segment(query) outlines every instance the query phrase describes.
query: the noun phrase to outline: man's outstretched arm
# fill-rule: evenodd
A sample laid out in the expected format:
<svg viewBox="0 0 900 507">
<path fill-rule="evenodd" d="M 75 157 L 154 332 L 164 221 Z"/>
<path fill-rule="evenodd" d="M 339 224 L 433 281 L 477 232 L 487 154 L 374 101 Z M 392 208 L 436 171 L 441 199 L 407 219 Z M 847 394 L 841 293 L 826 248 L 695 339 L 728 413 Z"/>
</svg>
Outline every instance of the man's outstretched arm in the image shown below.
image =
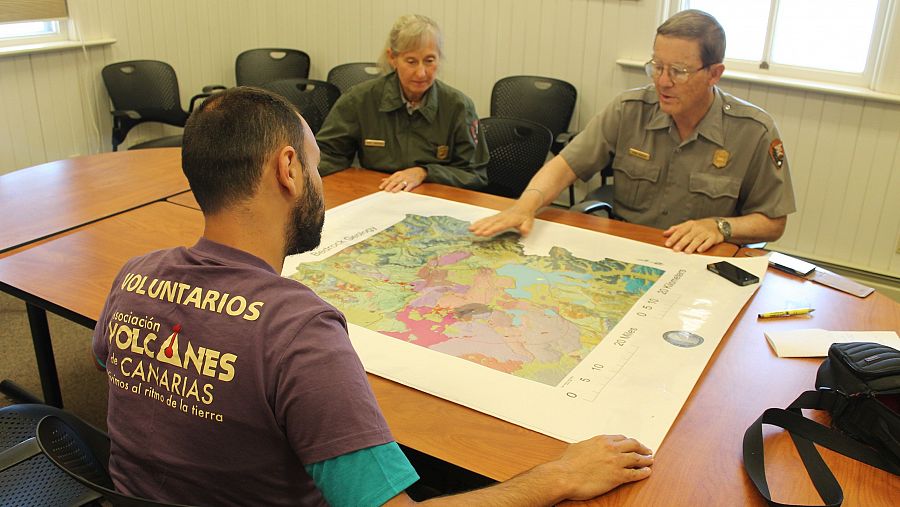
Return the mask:
<svg viewBox="0 0 900 507">
<path fill-rule="evenodd" d="M 649 477 L 653 461 L 651 450 L 633 439 L 620 435 L 601 435 L 579 443 L 570 445 L 559 459 L 538 466 L 505 482 L 486 488 L 456 495 L 431 499 L 420 504 L 427 506 L 440 507 L 481 505 L 496 507 L 510 506 L 523 507 L 550 506 L 565 500 L 584 500 L 596 497 L 625 483 L 638 481 Z M 385 507 L 403 507 L 417 505 L 405 492 L 386 502 Z"/>
</svg>

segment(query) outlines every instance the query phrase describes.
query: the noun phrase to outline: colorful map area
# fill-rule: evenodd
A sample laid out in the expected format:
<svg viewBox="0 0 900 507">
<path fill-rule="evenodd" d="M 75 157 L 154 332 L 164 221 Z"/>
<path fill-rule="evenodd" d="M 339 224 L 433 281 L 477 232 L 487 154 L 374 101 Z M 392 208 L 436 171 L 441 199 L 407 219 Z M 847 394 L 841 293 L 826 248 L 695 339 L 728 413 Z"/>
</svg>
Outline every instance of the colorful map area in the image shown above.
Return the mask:
<svg viewBox="0 0 900 507">
<path fill-rule="evenodd" d="M 425 216 L 409 214 L 402 221 L 321 261 L 300 264 L 292 277 L 311 287 L 324 299 L 341 310 L 351 323 L 404 341 L 471 361 L 501 371 L 555 387 L 608 333 L 664 272 L 657 268 L 609 259 L 593 261 L 576 257 L 562 247 L 552 247 L 546 255 L 526 255 L 517 234 L 506 234 L 487 240 L 474 240 L 465 221 L 446 216 Z"/>
</svg>

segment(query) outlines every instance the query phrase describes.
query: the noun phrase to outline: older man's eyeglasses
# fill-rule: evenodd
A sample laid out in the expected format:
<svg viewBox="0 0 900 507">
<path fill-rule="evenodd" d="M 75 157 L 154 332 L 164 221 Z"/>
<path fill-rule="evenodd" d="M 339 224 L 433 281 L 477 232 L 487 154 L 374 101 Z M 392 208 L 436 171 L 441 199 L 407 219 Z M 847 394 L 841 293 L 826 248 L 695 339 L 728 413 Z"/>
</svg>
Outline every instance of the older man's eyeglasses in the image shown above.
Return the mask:
<svg viewBox="0 0 900 507">
<path fill-rule="evenodd" d="M 709 67 L 709 64 L 694 70 L 689 70 L 683 66 L 675 65 L 664 65 L 653 60 L 649 60 L 644 66 L 646 74 L 652 79 L 656 79 L 660 77 L 665 69 L 668 68 L 668 75 L 672 82 L 679 84 L 687 82 L 693 74 Z"/>
</svg>

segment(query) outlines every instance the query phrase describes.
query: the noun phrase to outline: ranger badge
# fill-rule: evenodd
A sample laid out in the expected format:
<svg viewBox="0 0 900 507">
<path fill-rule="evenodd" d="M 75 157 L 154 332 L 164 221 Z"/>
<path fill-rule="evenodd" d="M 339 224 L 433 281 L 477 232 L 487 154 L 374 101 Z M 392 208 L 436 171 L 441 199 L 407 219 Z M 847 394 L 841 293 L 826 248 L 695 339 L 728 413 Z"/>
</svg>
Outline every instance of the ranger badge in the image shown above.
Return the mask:
<svg viewBox="0 0 900 507">
<path fill-rule="evenodd" d="M 723 149 L 719 149 L 714 152 L 713 163 L 715 167 L 720 169 L 726 166 L 729 160 L 730 155 L 728 151 Z"/>
</svg>

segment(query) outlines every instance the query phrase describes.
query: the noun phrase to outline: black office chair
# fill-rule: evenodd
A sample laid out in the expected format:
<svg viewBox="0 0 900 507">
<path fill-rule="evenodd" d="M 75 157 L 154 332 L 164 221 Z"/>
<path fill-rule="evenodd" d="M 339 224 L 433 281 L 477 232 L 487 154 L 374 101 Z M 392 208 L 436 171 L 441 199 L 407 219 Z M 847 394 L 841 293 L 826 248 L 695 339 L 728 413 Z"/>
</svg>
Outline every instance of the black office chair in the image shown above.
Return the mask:
<svg viewBox="0 0 900 507">
<path fill-rule="evenodd" d="M 568 130 L 577 99 L 577 90 L 573 85 L 565 81 L 549 77 L 520 75 L 502 78 L 495 83 L 492 89 L 489 114 L 493 117 L 506 117 L 524 119 L 542 124 L 550 130 L 553 136 L 553 141 L 550 151 L 556 155 L 574 135 Z M 574 187 L 570 187 L 570 205 L 574 205 Z"/>
<path fill-rule="evenodd" d="M 520 75 L 502 78 L 495 83 L 492 89 L 490 107 L 491 117 L 509 117 L 530 120 L 544 125 L 553 133 L 554 140 L 551 150 L 556 155 L 572 134 L 567 132 L 574 110 L 577 98 L 577 90 L 573 85 L 565 81 L 549 77 Z"/>
<path fill-rule="evenodd" d="M 327 77 L 327 81 L 337 86 L 341 93 L 345 93 L 353 86 L 359 83 L 379 77 L 381 74 L 381 69 L 373 62 L 357 62 L 355 63 L 347 63 L 336 66 L 329 71 Z"/>
<path fill-rule="evenodd" d="M 260 48 L 245 51 L 239 54 L 236 59 L 235 66 L 236 82 L 238 86 L 258 86 L 271 82 L 284 79 L 298 78 L 305 79 L 309 77 L 310 61 L 309 55 L 302 50 L 279 48 Z"/>
<path fill-rule="evenodd" d="M 314 134 L 318 132 L 330 110 L 341 94 L 338 88 L 334 85 L 325 81 L 305 79 L 285 79 L 263 84 L 260 87 L 281 95 L 297 107 L 301 114 L 306 120 Z"/>
<path fill-rule="evenodd" d="M 527 186 L 533 176 L 545 162 L 553 137 L 549 129 L 538 123 L 522 119 L 489 117 L 479 120 L 490 155 L 490 160 L 487 166 L 488 186 L 486 192 L 506 197 L 518 197 Z"/>
<path fill-rule="evenodd" d="M 0 505 L 67 506 L 80 506 L 101 498 L 100 494 L 79 483 L 54 465 L 42 452 L 35 436 L 39 421 L 49 414 L 85 432 L 100 432 L 69 412 L 43 404 L 20 404 L 0 408 Z"/>
<path fill-rule="evenodd" d="M 197 100 L 209 96 L 208 92 L 199 94 L 191 98 L 188 112 L 182 109 L 177 77 L 173 68 L 165 62 L 150 60 L 135 60 L 115 63 L 103 67 L 101 74 L 113 106 L 112 149 L 116 151 L 131 129 L 137 125 L 146 122 L 158 122 L 183 128 Z M 128 149 L 134 149 L 181 146 L 181 134 L 161 138 L 133 145 Z"/>
<path fill-rule="evenodd" d="M 125 495 L 116 491 L 108 472 L 108 465 L 110 442 L 106 434 L 90 427 L 78 427 L 55 415 L 47 415 L 38 422 L 36 432 L 36 440 L 41 450 L 51 462 L 69 477 L 84 486 L 97 493 L 117 507 L 159 507 L 172 506 L 179 507 L 179 504 L 166 503 Z"/>
</svg>

